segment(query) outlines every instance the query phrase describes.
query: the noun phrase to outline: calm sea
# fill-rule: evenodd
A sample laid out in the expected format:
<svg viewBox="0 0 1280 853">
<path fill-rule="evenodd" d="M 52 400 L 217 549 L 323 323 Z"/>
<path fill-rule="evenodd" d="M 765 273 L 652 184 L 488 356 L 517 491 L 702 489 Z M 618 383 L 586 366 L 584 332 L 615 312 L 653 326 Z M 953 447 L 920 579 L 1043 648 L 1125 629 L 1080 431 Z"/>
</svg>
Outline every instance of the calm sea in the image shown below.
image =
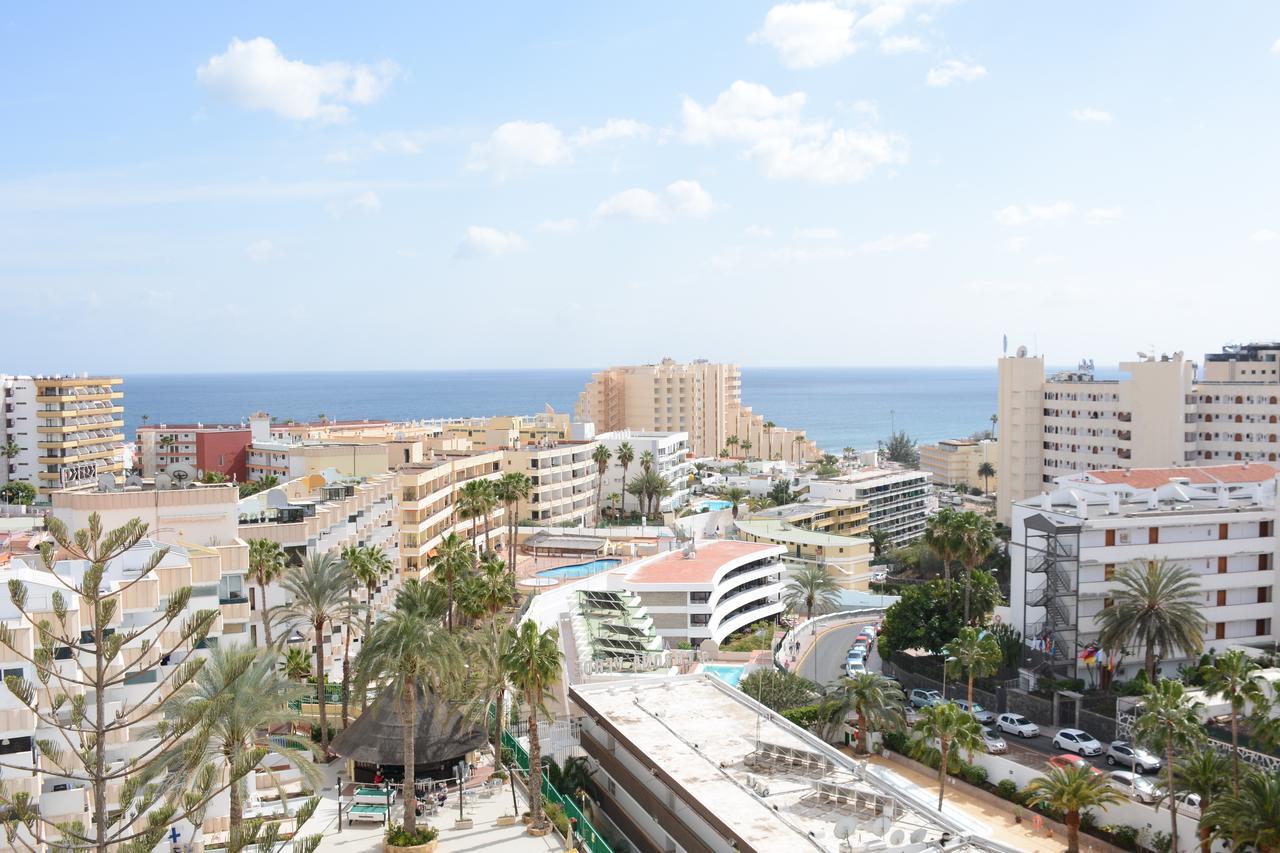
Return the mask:
<svg viewBox="0 0 1280 853">
<path fill-rule="evenodd" d="M 125 375 L 126 434 L 132 436 L 145 413 L 151 423 L 204 422 L 238 422 L 259 409 L 284 419 L 312 420 L 322 413 L 331 419 L 378 419 L 397 420 L 539 412 L 547 403 L 559 411 L 570 411 L 591 373 L 590 369 L 399 372 L 310 372 L 179 375 L 141 374 Z M 837 451 L 846 446 L 869 450 L 895 427 L 924 442 L 962 436 L 990 427 L 989 418 L 996 408 L 997 380 L 995 368 L 742 368 L 743 402 L 783 427 L 803 428 L 821 447 Z"/>
</svg>

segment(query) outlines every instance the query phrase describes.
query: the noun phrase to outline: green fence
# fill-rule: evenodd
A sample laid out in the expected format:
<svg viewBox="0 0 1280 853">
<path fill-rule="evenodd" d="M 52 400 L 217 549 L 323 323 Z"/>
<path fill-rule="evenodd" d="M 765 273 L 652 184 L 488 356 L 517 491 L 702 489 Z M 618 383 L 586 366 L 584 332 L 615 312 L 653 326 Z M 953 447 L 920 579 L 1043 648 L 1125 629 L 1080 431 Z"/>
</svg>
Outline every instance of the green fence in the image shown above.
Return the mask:
<svg viewBox="0 0 1280 853">
<path fill-rule="evenodd" d="M 577 839 L 581 849 L 589 850 L 593 853 L 612 853 L 610 846 L 582 812 L 572 798 L 563 795 L 553 787 L 544 774 L 541 780 L 542 795 L 549 801 L 560 805 L 574 826 Z M 504 747 L 511 750 L 517 765 L 524 774 L 527 782 L 529 767 L 529 754 L 505 728 L 502 733 L 502 742 Z M 491 705 L 490 714 L 492 719 L 493 710 Z"/>
</svg>

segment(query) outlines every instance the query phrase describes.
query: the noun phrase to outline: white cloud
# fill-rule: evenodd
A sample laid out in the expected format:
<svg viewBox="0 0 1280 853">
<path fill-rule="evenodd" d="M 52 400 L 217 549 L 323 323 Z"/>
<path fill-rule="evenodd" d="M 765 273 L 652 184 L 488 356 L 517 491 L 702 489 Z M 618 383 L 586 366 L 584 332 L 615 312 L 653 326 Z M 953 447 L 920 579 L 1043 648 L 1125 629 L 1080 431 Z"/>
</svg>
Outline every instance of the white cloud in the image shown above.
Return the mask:
<svg viewBox="0 0 1280 853">
<path fill-rule="evenodd" d="M 468 258 L 486 256 L 501 256 L 524 250 L 526 246 L 524 239 L 514 232 L 506 232 L 495 228 L 482 226 L 469 226 L 454 255 L 459 258 Z"/>
<path fill-rule="evenodd" d="M 271 39 L 257 37 L 245 42 L 233 37 L 225 53 L 215 55 L 196 70 L 197 81 L 215 96 L 250 110 L 267 110 L 287 119 L 326 122 L 343 122 L 349 119 L 351 105 L 366 105 L 378 100 L 399 73 L 397 65 L 387 59 L 373 66 L 338 62 L 314 64 L 285 58 Z"/>
<path fill-rule="evenodd" d="M 957 82 L 972 82 L 986 76 L 987 72 L 984 66 L 953 59 L 945 61 L 928 72 L 926 78 L 927 85 L 937 87 L 945 87 Z"/>
<path fill-rule="evenodd" d="M 501 180 L 528 166 L 543 167 L 565 164 L 572 159 L 572 152 L 561 131 L 552 124 L 541 122 L 512 121 L 499 125 L 485 142 L 473 144 L 468 169 L 475 171 L 491 171 Z"/>
<path fill-rule="evenodd" d="M 869 253 L 901 251 L 908 250 L 922 250 L 928 248 L 932 240 L 932 235 L 928 233 L 916 232 L 911 234 L 901 235 L 888 235 L 879 239 L 865 243 L 860 247 L 861 251 Z"/>
<path fill-rule="evenodd" d="M 579 230 L 579 223 L 577 219 L 573 218 L 564 218 L 566 219 L 548 220 L 542 221 L 537 227 L 539 231 L 558 234 L 569 234 L 574 233 Z"/>
<path fill-rule="evenodd" d="M 394 155 L 415 156 L 423 153 L 425 141 L 433 134 L 422 132 L 395 132 L 380 135 L 360 144 L 331 152 L 325 156 L 326 162 L 344 164 L 364 160 L 377 156 Z"/>
<path fill-rule="evenodd" d="M 1276 55 L 1280 55 L 1280 38 L 1278 38 L 1271 48 L 1271 53 Z"/>
<path fill-rule="evenodd" d="M 1072 203 L 1064 201 L 1058 201 L 1047 205 L 1011 205 L 996 212 L 995 218 L 998 223 L 1005 226 L 1020 226 L 1036 222 L 1065 218 L 1074 215 L 1076 208 Z"/>
<path fill-rule="evenodd" d="M 608 141 L 624 139 L 647 138 L 651 132 L 651 128 L 644 123 L 630 119 L 609 119 L 603 126 L 596 128 L 582 128 L 575 137 L 574 141 L 577 146 L 584 147 Z"/>
<path fill-rule="evenodd" d="M 798 226 L 794 231 L 794 236 L 799 239 L 816 240 L 837 240 L 842 236 L 840 230 L 836 228 L 830 227 L 800 228 Z"/>
<path fill-rule="evenodd" d="M 1095 208 L 1088 211 L 1085 216 L 1086 223 L 1093 225 L 1102 225 L 1114 223 L 1120 219 L 1122 215 L 1122 210 L 1118 207 L 1113 208 Z"/>
<path fill-rule="evenodd" d="M 275 248 L 271 241 L 263 239 L 252 243 L 245 250 L 246 256 L 255 263 L 264 261 L 275 255 Z"/>
<path fill-rule="evenodd" d="M 776 5 L 768 11 L 761 29 L 749 37 L 748 42 L 768 44 L 776 49 L 782 64 L 790 68 L 806 69 L 834 63 L 854 53 L 858 49 L 854 39 L 855 13 L 847 9 L 839 8 L 832 2 L 807 2 Z"/>
<path fill-rule="evenodd" d="M 924 51 L 926 46 L 922 40 L 916 37 L 908 36 L 888 36 L 881 39 L 880 44 L 881 53 L 892 55 Z"/>
<path fill-rule="evenodd" d="M 370 190 L 356 196 L 352 202 L 353 206 L 364 211 L 369 212 L 378 211 L 381 207 L 381 202 L 379 197 L 374 191 Z"/>
<path fill-rule="evenodd" d="M 770 227 L 755 225 L 749 225 L 744 230 L 744 234 L 748 237 L 760 239 L 767 239 L 774 237 L 774 232 Z"/>
<path fill-rule="evenodd" d="M 1093 108 L 1082 108 L 1071 111 L 1070 115 L 1073 120 L 1081 122 L 1104 123 L 1110 122 L 1112 118 L 1111 113 Z"/>
<path fill-rule="evenodd" d="M 1028 245 L 1030 238 L 1024 235 L 1009 238 L 1006 242 L 1006 246 L 1010 252 L 1019 252 Z"/>
<path fill-rule="evenodd" d="M 745 146 L 744 156 L 757 161 L 767 176 L 779 178 L 801 178 L 822 183 L 844 183 L 863 180 L 878 166 L 906 161 L 907 145 L 901 137 L 877 131 L 833 128 L 829 121 L 804 121 L 800 116 L 807 97 L 801 92 L 775 96 L 765 85 L 735 81 L 706 108 L 686 96 L 683 103 L 683 138 L 692 143 L 734 142 Z"/>
<path fill-rule="evenodd" d="M 1256 231 L 1251 235 L 1250 239 L 1256 242 L 1261 242 L 1265 243 L 1280 241 L 1280 233 L 1268 228 L 1264 228 Z"/>
<path fill-rule="evenodd" d="M 613 195 L 598 206 L 594 215 L 601 218 L 619 217 L 648 222 L 668 222 L 682 218 L 698 218 L 708 215 L 715 207 L 713 200 L 697 181 L 682 180 L 671 183 L 659 193 L 641 188 L 632 188 Z"/>
</svg>

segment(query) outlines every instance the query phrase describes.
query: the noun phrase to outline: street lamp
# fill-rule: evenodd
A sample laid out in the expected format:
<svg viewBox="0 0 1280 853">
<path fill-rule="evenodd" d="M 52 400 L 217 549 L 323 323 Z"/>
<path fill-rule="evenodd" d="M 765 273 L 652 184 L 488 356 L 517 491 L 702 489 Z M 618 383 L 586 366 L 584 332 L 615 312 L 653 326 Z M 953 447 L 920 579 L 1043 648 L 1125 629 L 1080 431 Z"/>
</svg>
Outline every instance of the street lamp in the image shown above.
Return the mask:
<svg viewBox="0 0 1280 853">
<path fill-rule="evenodd" d="M 954 656 L 949 656 L 944 661 L 942 677 L 942 698 L 944 702 L 946 701 L 947 679 L 947 664 L 956 662 L 959 660 Z"/>
<path fill-rule="evenodd" d="M 338 831 L 342 832 L 342 809 L 341 805 L 342 787 L 342 778 L 341 773 L 337 773 L 336 779 L 338 814 Z"/>
</svg>

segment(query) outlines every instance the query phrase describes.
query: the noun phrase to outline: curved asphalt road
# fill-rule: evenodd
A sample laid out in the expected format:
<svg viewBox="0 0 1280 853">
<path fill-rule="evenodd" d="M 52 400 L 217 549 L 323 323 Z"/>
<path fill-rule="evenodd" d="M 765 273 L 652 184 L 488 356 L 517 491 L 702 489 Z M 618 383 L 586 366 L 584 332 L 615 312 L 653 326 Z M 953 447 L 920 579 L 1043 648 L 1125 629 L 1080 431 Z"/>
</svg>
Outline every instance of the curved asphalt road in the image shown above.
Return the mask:
<svg viewBox="0 0 1280 853">
<path fill-rule="evenodd" d="M 844 676 L 844 667 L 848 652 L 862 628 L 863 624 L 849 624 L 820 630 L 818 634 L 816 644 L 807 648 L 794 670 L 797 674 L 823 685 L 830 683 Z M 868 670 L 879 670 L 879 658 L 873 649 L 867 660 Z"/>
</svg>

